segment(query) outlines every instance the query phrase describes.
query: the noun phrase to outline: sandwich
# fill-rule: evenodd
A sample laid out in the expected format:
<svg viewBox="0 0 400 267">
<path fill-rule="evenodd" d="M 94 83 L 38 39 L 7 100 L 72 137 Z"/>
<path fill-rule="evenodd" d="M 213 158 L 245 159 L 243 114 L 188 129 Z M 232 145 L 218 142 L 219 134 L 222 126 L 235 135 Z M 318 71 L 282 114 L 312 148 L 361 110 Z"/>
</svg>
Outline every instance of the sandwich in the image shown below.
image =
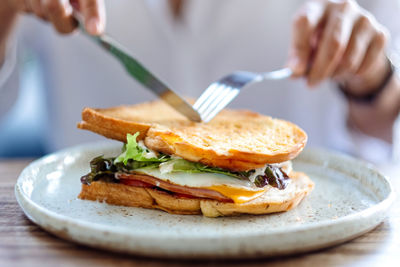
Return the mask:
<svg viewBox="0 0 400 267">
<path fill-rule="evenodd" d="M 298 205 L 304 197 L 312 191 L 314 184 L 306 174 L 293 171 L 291 162 L 303 149 L 307 141 L 307 134 L 293 123 L 245 110 L 224 110 L 207 124 L 191 122 L 161 101 L 153 101 L 130 106 L 122 106 L 104 109 L 85 108 L 82 113 L 82 120 L 77 127 L 123 142 L 122 153 L 108 159 L 100 155 L 90 161 L 90 172 L 81 177 L 82 188 L 78 198 L 85 200 L 103 201 L 109 204 L 162 210 L 174 214 L 202 214 L 208 217 L 228 216 L 243 214 L 265 214 L 290 210 Z"/>
</svg>

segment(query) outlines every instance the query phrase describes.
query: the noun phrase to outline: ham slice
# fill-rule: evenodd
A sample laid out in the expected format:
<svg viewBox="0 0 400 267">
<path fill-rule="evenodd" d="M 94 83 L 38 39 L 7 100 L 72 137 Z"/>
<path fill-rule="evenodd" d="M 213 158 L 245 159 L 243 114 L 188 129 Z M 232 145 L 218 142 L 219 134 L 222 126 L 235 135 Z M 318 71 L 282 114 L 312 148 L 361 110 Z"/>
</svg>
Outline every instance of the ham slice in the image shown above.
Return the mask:
<svg viewBox="0 0 400 267">
<path fill-rule="evenodd" d="M 123 179 L 134 180 L 142 182 L 148 184 L 179 194 L 188 195 L 201 198 L 205 198 L 214 199 L 223 202 L 234 202 L 229 198 L 216 191 L 208 189 L 202 188 L 196 188 L 178 185 L 170 183 L 154 177 L 142 174 L 128 173 L 116 173 L 114 177 L 121 180 Z"/>
</svg>

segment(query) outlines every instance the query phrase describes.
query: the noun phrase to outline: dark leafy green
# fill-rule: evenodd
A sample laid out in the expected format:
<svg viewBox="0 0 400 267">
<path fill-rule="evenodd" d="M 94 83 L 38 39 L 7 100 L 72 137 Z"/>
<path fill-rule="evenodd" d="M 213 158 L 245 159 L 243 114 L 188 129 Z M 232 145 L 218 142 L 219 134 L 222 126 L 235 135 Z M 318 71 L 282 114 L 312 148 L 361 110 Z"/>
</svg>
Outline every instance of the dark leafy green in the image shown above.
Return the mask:
<svg viewBox="0 0 400 267">
<path fill-rule="evenodd" d="M 110 182 L 117 182 L 117 181 L 114 177 L 115 172 L 117 172 L 119 168 L 123 167 L 121 165 L 117 165 L 113 164 L 114 160 L 113 158 L 104 159 L 103 156 L 98 156 L 90 161 L 90 166 L 91 172 L 81 177 L 81 182 L 90 186 L 91 182 L 99 180 L 99 179 L 104 180 Z"/>
<path fill-rule="evenodd" d="M 269 185 L 275 187 L 279 189 L 285 189 L 287 186 L 289 182 L 289 177 L 282 169 L 275 166 L 269 165 L 268 164 L 265 170 L 264 175 L 258 175 L 255 179 L 254 184 L 258 187 L 263 187 L 267 185 Z"/>
</svg>

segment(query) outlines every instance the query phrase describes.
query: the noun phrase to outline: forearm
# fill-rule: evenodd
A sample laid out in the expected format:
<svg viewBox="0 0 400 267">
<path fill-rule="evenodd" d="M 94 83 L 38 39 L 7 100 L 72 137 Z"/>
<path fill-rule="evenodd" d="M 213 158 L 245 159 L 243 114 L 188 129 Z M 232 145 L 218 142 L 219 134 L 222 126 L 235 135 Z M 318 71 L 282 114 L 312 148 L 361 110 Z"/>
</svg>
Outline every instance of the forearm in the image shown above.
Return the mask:
<svg viewBox="0 0 400 267">
<path fill-rule="evenodd" d="M 1 4 L 0 2 L 0 66 L 2 65 L 5 57 L 7 40 L 9 39 L 10 33 L 11 33 L 16 22 L 17 16 L 17 12 L 8 6 L 3 0 Z"/>
<path fill-rule="evenodd" d="M 400 111 L 400 79 L 398 75 L 394 74 L 384 90 L 373 103 L 369 104 L 357 103 L 349 101 L 349 124 L 354 127 L 367 134 L 384 140 L 390 142 L 392 142 L 393 125 Z"/>
</svg>

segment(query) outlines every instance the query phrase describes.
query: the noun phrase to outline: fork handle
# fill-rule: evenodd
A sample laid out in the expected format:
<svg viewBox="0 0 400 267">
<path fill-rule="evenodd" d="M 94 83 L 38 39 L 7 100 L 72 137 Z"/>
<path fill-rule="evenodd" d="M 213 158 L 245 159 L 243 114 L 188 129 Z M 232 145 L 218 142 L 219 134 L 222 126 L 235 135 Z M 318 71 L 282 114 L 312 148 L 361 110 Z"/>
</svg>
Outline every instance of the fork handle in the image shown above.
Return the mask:
<svg viewBox="0 0 400 267">
<path fill-rule="evenodd" d="M 286 79 L 292 76 L 293 75 L 293 71 L 289 68 L 287 67 L 278 70 L 269 72 L 261 73 L 261 76 L 263 80 L 267 79 L 268 80 L 279 80 Z"/>
</svg>

